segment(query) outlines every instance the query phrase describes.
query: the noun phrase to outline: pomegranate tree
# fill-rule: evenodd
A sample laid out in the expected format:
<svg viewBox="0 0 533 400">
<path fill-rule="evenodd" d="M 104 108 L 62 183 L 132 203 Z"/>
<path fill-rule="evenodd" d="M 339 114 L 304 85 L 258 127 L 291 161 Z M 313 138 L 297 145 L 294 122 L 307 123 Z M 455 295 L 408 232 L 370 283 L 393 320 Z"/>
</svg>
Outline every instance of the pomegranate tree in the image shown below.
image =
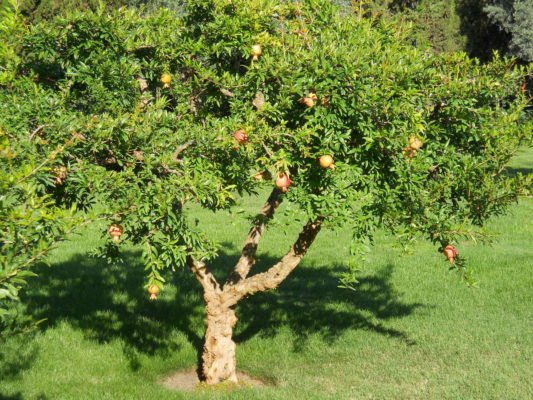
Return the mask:
<svg viewBox="0 0 533 400">
<path fill-rule="evenodd" d="M 509 60 L 497 58 L 485 67 L 463 55 L 434 55 L 415 48 L 403 37 L 405 28 L 341 14 L 330 1 L 270 2 L 259 0 L 189 0 L 179 16 L 164 10 L 146 16 L 128 8 L 104 14 L 82 13 L 34 26 L 11 38 L 20 53 L 14 80 L 0 88 L 0 127 L 28 146 L 28 154 L 44 154 L 78 136 L 54 161 L 54 165 L 68 165 L 68 178 L 49 175 L 41 189 L 59 205 L 90 208 L 115 225 L 102 233 L 109 241 L 100 250 L 111 258 L 125 241 L 143 249 L 148 297 L 156 299 L 172 271 L 185 266 L 196 277 L 205 302 L 206 329 L 200 377 L 209 384 L 237 380 L 234 331 L 241 299 L 278 287 L 300 263 L 321 230 L 344 227 L 353 231 L 353 241 L 345 245 L 357 256 L 363 251 L 376 229 L 386 229 L 406 245 L 425 238 L 454 262 L 448 265 L 437 251 L 435 259 L 455 270 L 471 284 L 464 260 L 446 246 L 477 235 L 477 229 L 492 215 L 502 213 L 523 189 L 523 178 L 502 175 L 505 164 L 531 131 L 531 120 L 526 118 L 527 97 L 519 90 L 526 72 Z M 268 197 L 252 221 L 235 266 L 224 280 L 214 273 L 220 246 L 192 222 L 190 203 L 218 212 L 236 206 L 240 194 L 266 193 Z M 305 221 L 286 253 L 263 273 L 253 271 L 260 240 L 282 202 L 292 203 L 293 221 Z"/>
</svg>

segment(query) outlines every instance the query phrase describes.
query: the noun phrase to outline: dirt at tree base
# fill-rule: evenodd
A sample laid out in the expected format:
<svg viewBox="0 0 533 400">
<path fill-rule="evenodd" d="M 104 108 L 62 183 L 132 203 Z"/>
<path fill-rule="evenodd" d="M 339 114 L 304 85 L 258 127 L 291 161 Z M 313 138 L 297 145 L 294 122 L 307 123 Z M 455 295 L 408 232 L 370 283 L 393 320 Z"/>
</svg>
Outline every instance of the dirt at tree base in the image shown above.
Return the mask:
<svg viewBox="0 0 533 400">
<path fill-rule="evenodd" d="M 238 382 L 237 384 L 229 383 L 224 383 L 213 386 L 202 385 L 195 370 L 186 370 L 184 371 L 178 371 L 161 379 L 159 383 L 168 389 L 182 391 L 208 390 L 212 388 L 223 388 L 226 390 L 255 387 L 256 388 L 270 386 L 269 384 L 252 377 L 242 372 L 237 372 Z"/>
</svg>

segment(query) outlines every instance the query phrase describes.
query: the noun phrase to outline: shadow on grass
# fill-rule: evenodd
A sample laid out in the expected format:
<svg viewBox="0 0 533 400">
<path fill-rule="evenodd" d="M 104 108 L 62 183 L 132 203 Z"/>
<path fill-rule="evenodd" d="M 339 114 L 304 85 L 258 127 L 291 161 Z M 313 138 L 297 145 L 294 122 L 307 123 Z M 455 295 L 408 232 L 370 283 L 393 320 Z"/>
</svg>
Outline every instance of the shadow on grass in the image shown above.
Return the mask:
<svg viewBox="0 0 533 400">
<path fill-rule="evenodd" d="M 256 335 L 263 337 L 275 336 L 280 326 L 289 327 L 295 335 L 294 350 L 298 351 L 305 347 L 306 340 L 309 336 L 319 334 L 326 342 L 332 342 L 346 330 L 363 329 L 398 339 L 409 345 L 416 344 L 404 332 L 388 327 L 384 324 L 387 319 L 407 316 L 423 304 L 415 303 L 408 304 L 402 302 L 390 282 L 393 266 L 387 264 L 374 275 L 361 278 L 356 291 L 338 288 L 339 280 L 335 273 L 343 270 L 343 266 L 334 266 L 326 272 L 323 268 L 308 266 L 298 271 L 275 291 L 260 293 L 243 301 L 237 310 L 240 319 L 235 338 L 237 342 L 245 341 Z"/>
<path fill-rule="evenodd" d="M 150 301 L 144 287 L 146 276 L 139 252 L 127 252 L 122 255 L 124 262 L 119 265 L 109 265 L 104 261 L 84 255 L 76 255 L 66 262 L 56 264 L 51 267 L 41 266 L 34 270 L 39 276 L 29 286 L 23 301 L 35 319 L 47 318 L 42 327 L 53 326 L 61 321 L 66 321 L 71 325 L 82 330 L 86 338 L 104 343 L 117 339 L 122 339 L 124 343 L 124 353 L 128 359 L 133 370 L 139 369 L 140 365 L 136 356 L 137 352 L 165 356 L 179 348 L 171 336 L 174 330 L 182 331 L 196 348 L 201 347 L 201 335 L 193 328 L 198 328 L 192 319 L 202 314 L 201 292 L 192 290 L 192 282 L 188 283 L 184 288 L 180 287 L 178 296 L 174 287 L 168 287 L 159 301 Z"/>
<path fill-rule="evenodd" d="M 514 177 L 519 173 L 523 175 L 533 174 L 533 169 L 531 168 L 517 168 L 507 167 L 504 172 L 506 176 L 510 177 Z"/>
<path fill-rule="evenodd" d="M 13 337 L 6 341 L 0 341 L 0 385 L 3 380 L 12 380 L 18 378 L 21 372 L 30 368 L 37 357 L 38 353 L 38 349 L 32 341 L 32 334 L 25 336 Z M 24 398 L 21 392 L 9 393 L 11 394 L 3 393 L 0 387 L 0 400 L 22 400 Z M 45 399 L 42 395 L 39 399 Z"/>
<path fill-rule="evenodd" d="M 0 400 L 23 400 L 23 397 L 21 393 L 19 392 L 13 395 L 5 395 L 0 393 Z"/>
<path fill-rule="evenodd" d="M 38 354 L 38 349 L 32 342 L 31 334 L 28 336 L 20 336 L 8 341 L 0 341 L 0 379 L 14 379 L 24 370 L 30 368 Z"/>
<path fill-rule="evenodd" d="M 36 269 L 39 276 L 32 282 L 25 295 L 25 303 L 35 318 L 47 318 L 43 330 L 63 320 L 83 331 L 86 337 L 103 343 L 117 339 L 124 341 L 124 352 L 133 371 L 140 367 L 136 354 L 141 353 L 165 356 L 178 349 L 173 333 L 180 330 L 200 353 L 202 347 L 203 323 L 203 305 L 200 287 L 187 269 L 179 270 L 169 278 L 169 284 L 158 301 L 149 301 L 144 287 L 145 273 L 138 253 L 131 252 L 124 255 L 125 265 L 109 266 L 100 260 L 77 254 L 67 262 Z M 338 275 L 342 269 L 341 265 L 326 267 L 306 264 L 296 270 L 278 290 L 255 295 L 241 302 L 236 310 L 239 320 L 235 337 L 236 342 L 244 342 L 256 335 L 273 336 L 282 328 L 290 328 L 295 334 L 294 351 L 301 351 L 310 335 L 317 334 L 327 341 L 333 341 L 347 329 L 364 329 L 395 338 L 409 344 L 413 344 L 406 334 L 385 325 L 387 319 L 408 316 L 422 304 L 402 302 L 390 281 L 393 267 L 388 264 L 373 275 L 362 278 L 357 291 L 338 288 Z M 226 270 L 237 260 L 236 251 L 225 250 L 216 263 Z M 258 272 L 278 261 L 267 255 L 261 258 L 257 266 Z"/>
</svg>

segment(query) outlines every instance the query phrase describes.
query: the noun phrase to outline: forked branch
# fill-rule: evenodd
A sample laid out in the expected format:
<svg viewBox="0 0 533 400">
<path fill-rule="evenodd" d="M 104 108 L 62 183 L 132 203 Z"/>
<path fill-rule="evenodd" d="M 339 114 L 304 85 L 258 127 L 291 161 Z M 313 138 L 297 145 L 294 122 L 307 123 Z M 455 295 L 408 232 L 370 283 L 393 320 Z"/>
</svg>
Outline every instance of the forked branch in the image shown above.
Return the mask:
<svg viewBox="0 0 533 400">
<path fill-rule="evenodd" d="M 266 291 L 277 287 L 299 264 L 320 231 L 324 217 L 319 217 L 313 221 L 310 220 L 303 228 L 298 238 L 289 251 L 281 260 L 264 273 L 260 273 L 240 281 L 233 285 L 224 287 L 222 295 L 223 302 L 225 306 L 230 306 L 234 305 L 242 298 L 258 292 Z"/>
</svg>

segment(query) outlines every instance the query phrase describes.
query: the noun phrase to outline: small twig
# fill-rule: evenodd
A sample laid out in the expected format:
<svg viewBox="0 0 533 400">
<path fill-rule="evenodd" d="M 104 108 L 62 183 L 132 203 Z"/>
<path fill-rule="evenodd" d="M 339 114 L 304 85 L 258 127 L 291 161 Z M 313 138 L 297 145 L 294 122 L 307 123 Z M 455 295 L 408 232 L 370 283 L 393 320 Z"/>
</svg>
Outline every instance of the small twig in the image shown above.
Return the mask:
<svg viewBox="0 0 533 400">
<path fill-rule="evenodd" d="M 220 92 L 225 96 L 230 97 L 234 97 L 235 95 L 234 93 L 229 90 L 222 88 L 220 88 Z"/>
<path fill-rule="evenodd" d="M 181 175 L 183 174 L 179 171 L 168 167 L 167 165 L 163 164 L 162 165 L 164 172 L 173 174 L 177 175 Z M 178 163 L 182 163 L 182 160 L 177 160 Z"/>
<path fill-rule="evenodd" d="M 173 155 L 173 159 L 176 161 L 179 161 L 178 158 L 180 154 L 181 153 L 186 149 L 191 146 L 194 142 L 195 141 L 191 140 L 179 146 L 178 147 L 174 153 Z"/>
<path fill-rule="evenodd" d="M 28 138 L 28 140 L 30 140 L 31 141 L 36 134 L 37 134 L 48 125 L 44 124 L 46 125 L 41 125 L 37 127 L 37 128 L 32 131 Z"/>
<path fill-rule="evenodd" d="M 269 157 L 272 158 L 273 156 L 272 152 L 268 148 L 263 142 L 262 145 Z"/>
</svg>

